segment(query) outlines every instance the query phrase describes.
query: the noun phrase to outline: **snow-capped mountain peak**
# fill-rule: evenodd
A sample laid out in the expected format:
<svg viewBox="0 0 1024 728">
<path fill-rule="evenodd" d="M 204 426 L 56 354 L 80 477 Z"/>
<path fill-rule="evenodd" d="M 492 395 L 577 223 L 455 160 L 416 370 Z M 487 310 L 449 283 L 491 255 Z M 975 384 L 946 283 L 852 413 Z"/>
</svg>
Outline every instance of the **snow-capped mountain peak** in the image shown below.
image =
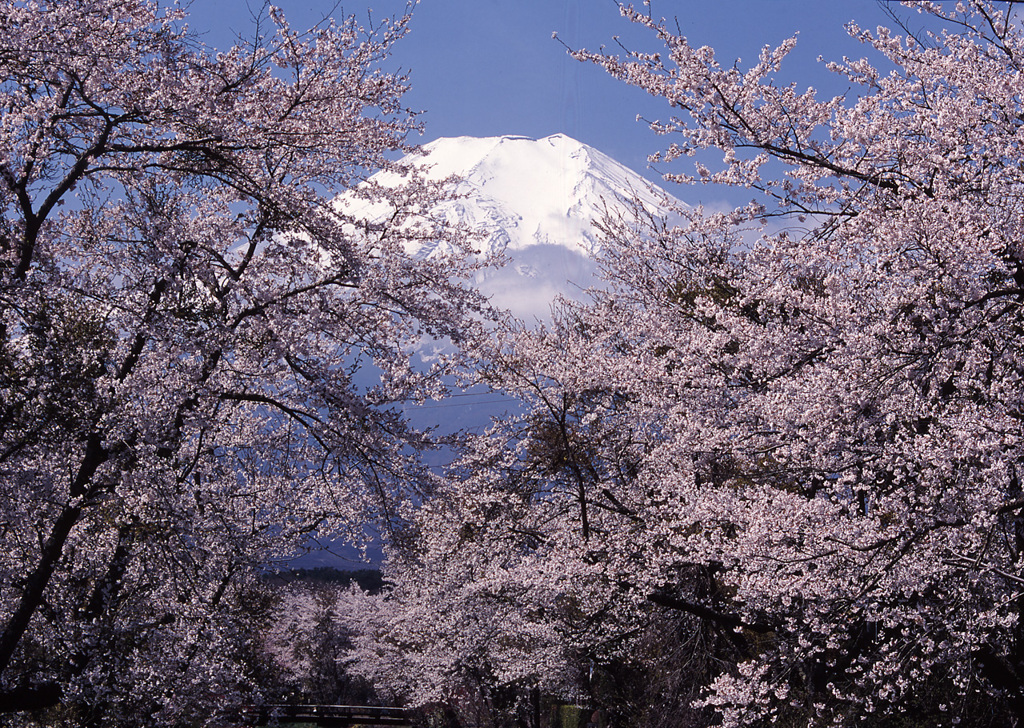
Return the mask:
<svg viewBox="0 0 1024 728">
<path fill-rule="evenodd" d="M 664 194 L 640 176 L 604 154 L 563 134 L 556 134 L 540 139 L 518 136 L 441 138 L 423 146 L 424 155 L 413 163 L 427 169 L 429 178 L 440 179 L 455 176 L 462 179 L 456 189 L 458 198 L 441 204 L 434 210 L 449 222 L 468 225 L 487 237 L 487 248 L 510 254 L 537 245 L 553 245 L 588 254 L 595 252 L 598 241 L 592 224 L 604 213 L 605 205 L 617 206 L 637 195 L 651 210 L 664 207 Z"/>
<path fill-rule="evenodd" d="M 595 224 L 608 211 L 626 210 L 634 198 L 651 212 L 669 214 L 674 205 L 683 205 L 640 176 L 601 152 L 561 133 L 538 139 L 521 136 L 441 138 L 422 146 L 422 154 L 411 155 L 398 162 L 398 168 L 415 167 L 431 180 L 457 179 L 452 196 L 426 211 L 430 219 L 473 231 L 480 236 L 474 245 L 483 253 L 500 253 L 510 262 L 503 268 L 478 272 L 475 283 L 497 306 L 507 308 L 522 318 L 546 318 L 556 295 L 575 297 L 596 282 L 594 256 L 600 244 Z M 375 217 L 372 203 L 349 197 L 338 202 L 350 215 Z M 372 184 L 397 188 L 407 178 L 396 171 L 381 171 L 369 179 Z M 425 241 L 409 252 L 424 258 L 444 251 L 445 241 Z"/>
</svg>

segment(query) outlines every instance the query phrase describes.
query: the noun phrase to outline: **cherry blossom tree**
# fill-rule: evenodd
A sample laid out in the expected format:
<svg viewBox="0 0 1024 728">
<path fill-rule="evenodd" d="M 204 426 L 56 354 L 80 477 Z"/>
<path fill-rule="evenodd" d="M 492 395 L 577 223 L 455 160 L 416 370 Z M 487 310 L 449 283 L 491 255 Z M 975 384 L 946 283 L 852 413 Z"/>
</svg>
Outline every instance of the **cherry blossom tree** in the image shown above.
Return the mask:
<svg viewBox="0 0 1024 728">
<path fill-rule="evenodd" d="M 795 40 L 765 50 L 750 70 L 719 64 L 711 48 L 695 46 L 645 7 L 622 6 L 626 19 L 648 29 L 665 47 L 659 52 L 574 52 L 575 57 L 667 101 L 668 116 L 649 125 L 670 141 L 656 160 L 677 166 L 692 155 L 695 169 L 670 172 L 673 182 L 737 185 L 755 192 L 752 204 L 727 214 L 685 208 L 673 225 L 646 215 L 605 220 L 603 264 L 607 286 L 586 305 L 567 303 L 552 326 L 531 331 L 512 326 L 492 348 L 479 350 L 485 377 L 526 401 L 530 411 L 469 448 L 437 499 L 412 516 L 411 551 L 391 569 L 396 585 L 377 641 L 403 645 L 407 671 L 383 647 L 363 649 L 366 664 L 392 664 L 415 694 L 450 689 L 462 666 L 485 665 L 496 682 L 585 696 L 587 665 L 631 659 L 644 626 L 673 613 L 686 617 L 701 690 L 694 710 L 713 710 L 720 725 L 1014 725 L 1024 710 L 1024 495 L 1022 491 L 1024 272 L 1021 146 L 1024 35 L 1006 3 L 908 1 L 903 11 L 924 14 L 932 33 L 848 28 L 867 56 L 828 64 L 851 90 L 831 99 L 777 80 Z M 411 618 L 435 583 L 474 619 L 478 634 L 510 636 L 455 643 L 462 633 L 429 614 Z"/>
<path fill-rule="evenodd" d="M 357 586 L 343 587 L 336 584 L 314 584 L 299 582 L 277 586 L 274 590 L 275 602 L 267 628 L 259 630 L 264 636 L 264 649 L 277 669 L 278 679 L 285 686 L 301 696 L 303 701 L 317 704 L 376 705 L 375 692 L 367 681 L 354 677 L 348 672 L 345 657 L 351 646 L 350 637 L 338 615 L 355 612 L 362 595 Z"/>
<path fill-rule="evenodd" d="M 459 256 L 416 261 L 407 253 L 416 237 L 446 235 L 460 252 L 463 239 L 418 215 L 439 192 L 425 183 L 371 190 L 358 186 L 370 171 L 396 167 L 391 153 L 412 151 L 405 139 L 417 121 L 400 103 L 408 79 L 380 68 L 393 43 L 406 33 L 409 14 L 365 28 L 351 18 L 296 33 L 275 8 L 255 29 L 253 40 L 217 54 L 200 43 L 180 10 L 144 0 L 4 0 L 0 5 L 0 567 L 0 713 L 31 711 L 75 724 L 203 722 L 254 685 L 245 665 L 252 625 L 263 613 L 253 567 L 303 546 L 310 534 L 358 536 L 364 522 L 394 528 L 398 504 L 430 477 L 416 455 L 431 439 L 403 422 L 396 403 L 442 395 L 441 369 L 416 363 L 415 346 L 424 336 L 457 341 L 475 325 L 482 302 L 454 281 Z M 345 189 L 391 207 L 393 213 L 375 224 L 347 218 L 330 200 Z"/>
</svg>

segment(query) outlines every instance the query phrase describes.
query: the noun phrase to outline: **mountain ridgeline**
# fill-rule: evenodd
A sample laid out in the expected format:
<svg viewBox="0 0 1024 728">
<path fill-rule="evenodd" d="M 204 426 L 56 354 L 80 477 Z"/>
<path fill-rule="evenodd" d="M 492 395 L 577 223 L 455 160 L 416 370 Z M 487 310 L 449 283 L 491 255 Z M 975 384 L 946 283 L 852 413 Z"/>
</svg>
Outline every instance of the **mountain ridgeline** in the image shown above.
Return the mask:
<svg viewBox="0 0 1024 728">
<path fill-rule="evenodd" d="M 578 297 L 585 288 L 596 283 L 594 257 L 601 245 L 595 225 L 606 213 L 629 214 L 633 200 L 639 201 L 649 213 L 669 215 L 675 206 L 686 206 L 650 182 L 598 150 L 560 133 L 537 140 L 522 136 L 440 138 L 423 146 L 422 155 L 409 155 L 400 163 L 425 170 L 428 180 L 456 179 L 453 197 L 429 210 L 431 216 L 448 224 L 466 227 L 478 235 L 480 254 L 495 253 L 506 255 L 508 264 L 478 272 L 475 283 L 498 307 L 507 308 L 522 319 L 547 318 L 555 296 Z M 403 177 L 389 170 L 373 175 L 371 182 L 387 186 L 398 185 Z M 431 256 L 445 250 L 444 241 L 428 241 L 414 251 L 419 256 Z"/>
</svg>

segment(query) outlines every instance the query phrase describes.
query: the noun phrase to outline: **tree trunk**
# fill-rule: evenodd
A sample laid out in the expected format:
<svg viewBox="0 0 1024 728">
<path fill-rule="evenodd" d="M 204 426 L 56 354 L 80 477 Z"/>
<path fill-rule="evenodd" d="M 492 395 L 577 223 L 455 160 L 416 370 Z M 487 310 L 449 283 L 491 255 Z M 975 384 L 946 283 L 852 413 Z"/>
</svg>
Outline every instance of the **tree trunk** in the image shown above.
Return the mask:
<svg viewBox="0 0 1024 728">
<path fill-rule="evenodd" d="M 54 570 L 63 552 L 63 547 L 71 531 L 81 516 L 82 506 L 69 503 L 63 508 L 42 548 L 39 562 L 29 577 L 17 607 L 7 622 L 0 638 L 0 676 L 6 670 L 36 610 L 42 602 L 44 592 L 51 579 Z M 89 490 L 88 486 L 99 466 L 106 461 L 108 455 L 98 435 L 94 434 L 89 437 L 84 458 L 70 490 L 73 503 Z"/>
</svg>

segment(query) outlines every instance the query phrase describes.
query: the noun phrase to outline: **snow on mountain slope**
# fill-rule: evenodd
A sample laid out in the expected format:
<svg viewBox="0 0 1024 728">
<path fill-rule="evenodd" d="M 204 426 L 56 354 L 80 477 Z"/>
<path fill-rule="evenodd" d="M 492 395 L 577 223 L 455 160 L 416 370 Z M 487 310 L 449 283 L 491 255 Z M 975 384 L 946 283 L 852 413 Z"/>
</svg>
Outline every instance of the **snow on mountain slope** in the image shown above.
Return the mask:
<svg viewBox="0 0 1024 728">
<path fill-rule="evenodd" d="M 637 194 L 652 209 L 661 209 L 663 202 L 647 181 L 601 152 L 561 134 L 537 140 L 513 136 L 482 138 L 459 137 L 439 139 L 425 146 L 422 164 L 430 167 L 430 176 L 439 179 L 452 175 L 463 177 L 456 192 L 466 198 L 443 203 L 439 208 L 451 222 L 476 223 L 479 230 L 488 233 L 491 247 L 510 253 L 536 245 L 555 245 L 592 254 L 598 243 L 591 223 L 602 216 L 605 203 L 616 204 Z"/>
<path fill-rule="evenodd" d="M 423 146 L 423 156 L 409 156 L 402 162 L 426 170 L 427 179 L 461 178 L 454 188 L 454 198 L 437 205 L 430 211 L 432 218 L 467 227 L 480 235 L 482 252 L 504 253 L 510 261 L 503 269 L 490 269 L 478 275 L 476 283 L 500 307 L 507 308 L 522 318 L 546 318 L 555 295 L 574 297 L 595 282 L 593 256 L 600 243 L 593 223 L 602 217 L 606 207 L 625 210 L 627 201 L 636 197 L 651 211 L 667 211 L 671 197 L 634 172 L 599 151 L 560 133 L 537 140 L 521 136 L 441 138 Z M 388 187 L 400 184 L 403 178 L 394 172 L 380 172 L 371 181 Z M 425 243 L 414 253 L 425 257 L 440 252 L 439 242 Z"/>
</svg>

